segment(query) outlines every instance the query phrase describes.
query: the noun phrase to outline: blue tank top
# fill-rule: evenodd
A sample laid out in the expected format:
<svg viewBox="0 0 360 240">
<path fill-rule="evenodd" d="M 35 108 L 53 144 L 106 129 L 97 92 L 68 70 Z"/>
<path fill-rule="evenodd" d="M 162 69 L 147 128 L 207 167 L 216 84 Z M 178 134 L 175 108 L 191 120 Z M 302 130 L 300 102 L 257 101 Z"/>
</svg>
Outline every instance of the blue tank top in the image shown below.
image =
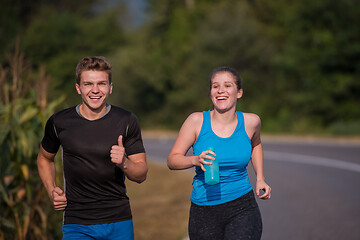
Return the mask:
<svg viewBox="0 0 360 240">
<path fill-rule="evenodd" d="M 210 146 L 214 147 L 219 161 L 220 177 L 220 184 L 210 185 L 206 184 L 204 178 L 204 173 L 200 167 L 196 167 L 195 171 L 196 173 L 193 180 L 193 190 L 191 196 L 191 201 L 197 205 L 206 206 L 222 204 L 237 199 L 252 190 L 247 171 L 247 166 L 250 160 L 252 151 L 251 141 L 246 133 L 244 125 L 244 117 L 242 112 L 236 111 L 238 122 L 235 130 L 231 136 L 226 138 L 219 137 L 212 131 L 210 115 L 210 110 L 206 111 L 203 111 L 203 122 L 201 130 L 197 139 L 193 146 L 194 155 L 198 156 Z"/>
</svg>

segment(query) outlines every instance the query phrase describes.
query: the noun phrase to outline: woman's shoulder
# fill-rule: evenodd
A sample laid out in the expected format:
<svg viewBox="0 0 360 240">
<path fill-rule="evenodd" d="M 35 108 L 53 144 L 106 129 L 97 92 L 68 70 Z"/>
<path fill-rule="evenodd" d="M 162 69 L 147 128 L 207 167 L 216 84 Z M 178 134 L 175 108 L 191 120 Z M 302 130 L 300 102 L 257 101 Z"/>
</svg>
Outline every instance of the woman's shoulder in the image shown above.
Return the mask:
<svg viewBox="0 0 360 240">
<path fill-rule="evenodd" d="M 184 122 L 180 130 L 178 138 L 179 138 L 183 139 L 184 137 L 186 138 L 190 137 L 189 138 L 192 143 L 194 143 L 200 131 L 202 124 L 203 117 L 202 112 L 194 112 L 189 115 Z"/>
<path fill-rule="evenodd" d="M 251 113 L 243 112 L 244 118 L 246 117 L 246 118 L 254 120 L 260 120 L 260 118 L 257 114 L 253 113 Z"/>
<path fill-rule="evenodd" d="M 243 113 L 244 117 L 244 119 L 245 123 L 255 127 L 256 126 L 260 125 L 261 124 L 261 120 L 259 116 L 257 114 L 253 113 Z"/>
<path fill-rule="evenodd" d="M 203 117 L 203 112 L 195 112 L 191 113 L 188 117 L 188 118 L 196 120 L 204 118 Z"/>
<path fill-rule="evenodd" d="M 201 112 L 194 112 L 192 113 L 187 117 L 186 122 L 190 124 L 195 124 L 193 125 L 201 124 L 203 120 L 203 113 Z"/>
</svg>

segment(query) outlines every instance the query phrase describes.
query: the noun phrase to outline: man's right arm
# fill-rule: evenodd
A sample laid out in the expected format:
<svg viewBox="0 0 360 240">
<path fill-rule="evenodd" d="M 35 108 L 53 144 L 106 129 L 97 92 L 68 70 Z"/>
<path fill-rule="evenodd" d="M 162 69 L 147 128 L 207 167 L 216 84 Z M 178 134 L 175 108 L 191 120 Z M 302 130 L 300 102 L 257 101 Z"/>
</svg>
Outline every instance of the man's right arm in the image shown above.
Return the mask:
<svg viewBox="0 0 360 240">
<path fill-rule="evenodd" d="M 55 210 L 64 210 L 67 204 L 67 200 L 64 192 L 60 188 L 56 186 L 56 171 L 54 162 L 54 158 L 57 153 L 48 153 L 41 145 L 37 160 L 38 172 L 46 190 L 54 206 Z"/>
</svg>

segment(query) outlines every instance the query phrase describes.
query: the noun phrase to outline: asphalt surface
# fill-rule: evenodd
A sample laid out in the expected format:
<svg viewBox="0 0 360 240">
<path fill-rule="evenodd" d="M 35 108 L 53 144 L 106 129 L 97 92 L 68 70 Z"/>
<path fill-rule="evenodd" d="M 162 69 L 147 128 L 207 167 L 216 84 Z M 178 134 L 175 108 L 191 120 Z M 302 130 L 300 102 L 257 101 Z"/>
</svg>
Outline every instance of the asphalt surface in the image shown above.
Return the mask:
<svg viewBox="0 0 360 240">
<path fill-rule="evenodd" d="M 354 142 L 339 141 L 278 139 L 268 137 L 263 141 L 264 155 L 264 168 L 267 183 L 272 187 L 272 199 L 267 201 L 258 200 L 263 220 L 263 240 L 360 240 L 360 143 Z M 161 136 L 154 138 L 144 138 L 144 143 L 147 153 L 148 159 L 162 162 L 166 165 L 166 159 L 174 141 L 174 137 Z M 253 187 L 255 176 L 250 163 L 248 170 Z"/>
</svg>

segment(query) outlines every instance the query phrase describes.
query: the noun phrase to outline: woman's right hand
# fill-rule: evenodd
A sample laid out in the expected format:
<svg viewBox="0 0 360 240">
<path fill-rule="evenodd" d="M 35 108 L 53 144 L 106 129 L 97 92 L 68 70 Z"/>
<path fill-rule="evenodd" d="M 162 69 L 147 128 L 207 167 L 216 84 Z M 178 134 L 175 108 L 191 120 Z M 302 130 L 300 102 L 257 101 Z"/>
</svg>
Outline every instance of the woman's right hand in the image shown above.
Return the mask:
<svg viewBox="0 0 360 240">
<path fill-rule="evenodd" d="M 194 166 L 200 166 L 203 171 L 207 171 L 206 170 L 204 166 L 205 165 L 212 165 L 212 162 L 204 159 L 215 160 L 215 159 L 216 158 L 212 157 L 217 155 L 212 151 L 210 150 L 205 150 L 198 156 L 197 157 L 193 163 Z M 209 154 L 213 155 L 211 157 Z"/>
</svg>

